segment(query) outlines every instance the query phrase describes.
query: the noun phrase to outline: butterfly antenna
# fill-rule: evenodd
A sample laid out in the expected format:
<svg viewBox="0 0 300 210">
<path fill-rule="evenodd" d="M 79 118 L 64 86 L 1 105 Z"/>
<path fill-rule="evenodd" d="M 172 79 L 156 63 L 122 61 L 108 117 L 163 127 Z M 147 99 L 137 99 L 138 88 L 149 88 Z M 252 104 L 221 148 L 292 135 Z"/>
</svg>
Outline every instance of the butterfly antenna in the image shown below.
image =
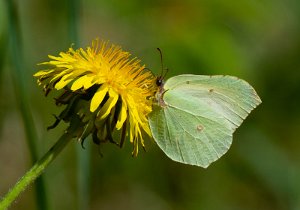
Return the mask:
<svg viewBox="0 0 300 210">
<path fill-rule="evenodd" d="M 165 70 L 164 68 L 165 72 L 164 75 L 162 76 L 163 80 L 167 74 L 169 70 L 167 67 Z"/>
<path fill-rule="evenodd" d="M 160 54 L 161 66 L 161 76 L 159 76 L 163 79 L 165 75 L 163 75 L 164 68 L 163 64 L 163 60 L 162 53 L 160 49 L 161 48 L 157 48 L 157 50 L 158 50 Z"/>
</svg>

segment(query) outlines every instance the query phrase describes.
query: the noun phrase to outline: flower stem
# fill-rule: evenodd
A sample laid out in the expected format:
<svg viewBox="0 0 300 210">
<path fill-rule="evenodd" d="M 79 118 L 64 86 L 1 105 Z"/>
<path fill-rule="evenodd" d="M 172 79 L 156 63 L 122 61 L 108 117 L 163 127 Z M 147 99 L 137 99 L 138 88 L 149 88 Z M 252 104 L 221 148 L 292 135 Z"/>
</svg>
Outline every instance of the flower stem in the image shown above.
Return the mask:
<svg viewBox="0 0 300 210">
<path fill-rule="evenodd" d="M 41 175 L 44 170 L 56 157 L 63 149 L 69 143 L 73 136 L 73 132 L 67 132 L 60 137 L 60 138 L 50 150 L 27 172 L 3 198 L 0 202 L 0 210 L 2 210 L 7 209 L 18 196 L 21 192 L 22 192 L 34 181 Z"/>
<path fill-rule="evenodd" d="M 26 135 L 27 145 L 29 150 L 30 158 L 33 164 L 38 160 L 37 139 L 37 135 L 32 114 L 30 107 L 28 91 L 26 73 L 26 64 L 24 61 L 22 52 L 21 31 L 19 15 L 17 6 L 17 1 L 9 0 L 5 1 L 7 10 L 8 21 L 9 47 L 10 48 L 9 53 L 11 61 L 11 72 L 14 85 L 16 100 L 20 111 L 24 126 L 24 130 Z M 36 187 L 35 194 L 36 194 L 35 198 L 37 203 L 37 208 L 45 210 L 49 209 L 47 203 L 46 188 L 44 180 L 41 178 L 37 180 L 35 187 Z"/>
</svg>

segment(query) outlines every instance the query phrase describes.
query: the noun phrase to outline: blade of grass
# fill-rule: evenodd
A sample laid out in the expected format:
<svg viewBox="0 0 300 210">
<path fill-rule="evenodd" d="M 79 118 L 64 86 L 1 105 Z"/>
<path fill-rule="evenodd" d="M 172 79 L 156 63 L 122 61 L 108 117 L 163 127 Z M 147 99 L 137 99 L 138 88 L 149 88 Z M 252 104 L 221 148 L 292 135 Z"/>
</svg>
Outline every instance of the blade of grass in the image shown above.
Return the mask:
<svg viewBox="0 0 300 210">
<path fill-rule="evenodd" d="M 4 92 L 2 92 L 2 88 L 4 88 L 3 84 L 5 84 L 3 80 L 2 82 L 3 76 L 4 70 L 3 72 L 4 66 L 4 62 L 5 64 L 7 54 L 4 52 L 6 52 L 7 42 L 7 33 L 5 30 L 2 34 L 0 30 L 0 83 L 1 81 L 0 90 L 0 97 L 4 97 Z M 5 115 L 6 111 L 2 104 L 0 102 L 0 126 L 2 129 L 3 123 L 3 119 Z M 1 132 L 0 134 L 1 136 Z M 1 142 L 1 138 L 0 140 Z"/>
<path fill-rule="evenodd" d="M 89 202 L 90 194 L 89 196 L 90 188 L 89 184 L 90 170 L 90 151 L 89 147 L 86 147 L 85 151 L 82 151 L 82 148 L 77 146 L 76 150 L 77 156 L 77 184 L 78 190 L 77 195 L 78 209 L 85 210 L 89 209 Z M 68 4 L 69 12 L 69 39 L 74 43 L 74 47 L 78 47 L 79 43 L 79 35 L 78 31 L 80 7 L 80 0 L 69 0 Z"/>
<path fill-rule="evenodd" d="M 12 72 L 11 72 L 14 84 L 15 93 L 17 101 L 21 114 L 23 122 L 28 146 L 31 160 L 33 163 L 37 161 L 38 155 L 36 147 L 35 142 L 37 142 L 37 136 L 32 115 L 30 110 L 28 97 L 27 93 L 28 89 L 25 84 L 26 84 L 25 77 L 25 64 L 24 64 L 21 52 L 22 52 L 21 46 L 20 31 L 19 23 L 18 14 L 15 2 L 12 0 L 5 0 L 6 4 L 8 17 L 8 28 L 9 38 L 10 58 L 12 66 Z M 35 187 L 36 198 L 38 209 L 48 209 L 46 197 L 46 192 L 43 178 L 41 176 L 37 181 Z"/>
</svg>

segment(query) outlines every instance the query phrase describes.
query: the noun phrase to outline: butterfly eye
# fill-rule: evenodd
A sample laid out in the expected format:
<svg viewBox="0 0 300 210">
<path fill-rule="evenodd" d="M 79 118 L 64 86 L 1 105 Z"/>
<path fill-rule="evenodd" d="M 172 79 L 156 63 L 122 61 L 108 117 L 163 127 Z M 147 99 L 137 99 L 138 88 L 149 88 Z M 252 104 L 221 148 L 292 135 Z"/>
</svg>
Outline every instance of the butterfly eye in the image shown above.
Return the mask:
<svg viewBox="0 0 300 210">
<path fill-rule="evenodd" d="M 158 78 L 157 76 L 156 84 L 158 87 L 162 86 L 163 82 L 163 79 L 160 75 Z"/>
</svg>

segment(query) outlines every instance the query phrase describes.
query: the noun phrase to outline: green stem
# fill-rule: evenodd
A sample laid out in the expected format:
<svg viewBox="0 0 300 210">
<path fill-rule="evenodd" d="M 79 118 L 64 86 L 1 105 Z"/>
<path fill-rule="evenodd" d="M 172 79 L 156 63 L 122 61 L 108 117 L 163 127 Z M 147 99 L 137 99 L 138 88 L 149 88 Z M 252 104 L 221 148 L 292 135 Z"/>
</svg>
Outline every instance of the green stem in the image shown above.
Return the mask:
<svg viewBox="0 0 300 210">
<path fill-rule="evenodd" d="M 3 198 L 0 202 L 0 210 L 4 210 L 8 208 L 17 197 L 22 192 L 33 182 L 40 176 L 45 169 L 56 157 L 63 149 L 69 143 L 73 136 L 73 132 L 66 132 L 55 144 L 31 169 L 27 172 Z"/>
<path fill-rule="evenodd" d="M 30 156 L 32 163 L 36 162 L 38 159 L 38 155 L 36 143 L 37 141 L 37 136 L 32 115 L 30 108 L 28 95 L 28 91 L 26 79 L 26 71 L 25 63 L 23 60 L 21 45 L 22 47 L 21 38 L 21 34 L 18 14 L 16 1 L 12 0 L 6 0 L 5 3 L 6 3 L 8 19 L 8 30 L 9 38 L 10 56 L 12 67 L 12 71 L 11 71 L 14 84 L 16 99 L 22 118 L 24 126 L 25 133 Z M 48 210 L 46 195 L 46 189 L 44 181 L 42 177 L 37 180 L 35 187 L 37 205 L 39 209 Z"/>
</svg>

